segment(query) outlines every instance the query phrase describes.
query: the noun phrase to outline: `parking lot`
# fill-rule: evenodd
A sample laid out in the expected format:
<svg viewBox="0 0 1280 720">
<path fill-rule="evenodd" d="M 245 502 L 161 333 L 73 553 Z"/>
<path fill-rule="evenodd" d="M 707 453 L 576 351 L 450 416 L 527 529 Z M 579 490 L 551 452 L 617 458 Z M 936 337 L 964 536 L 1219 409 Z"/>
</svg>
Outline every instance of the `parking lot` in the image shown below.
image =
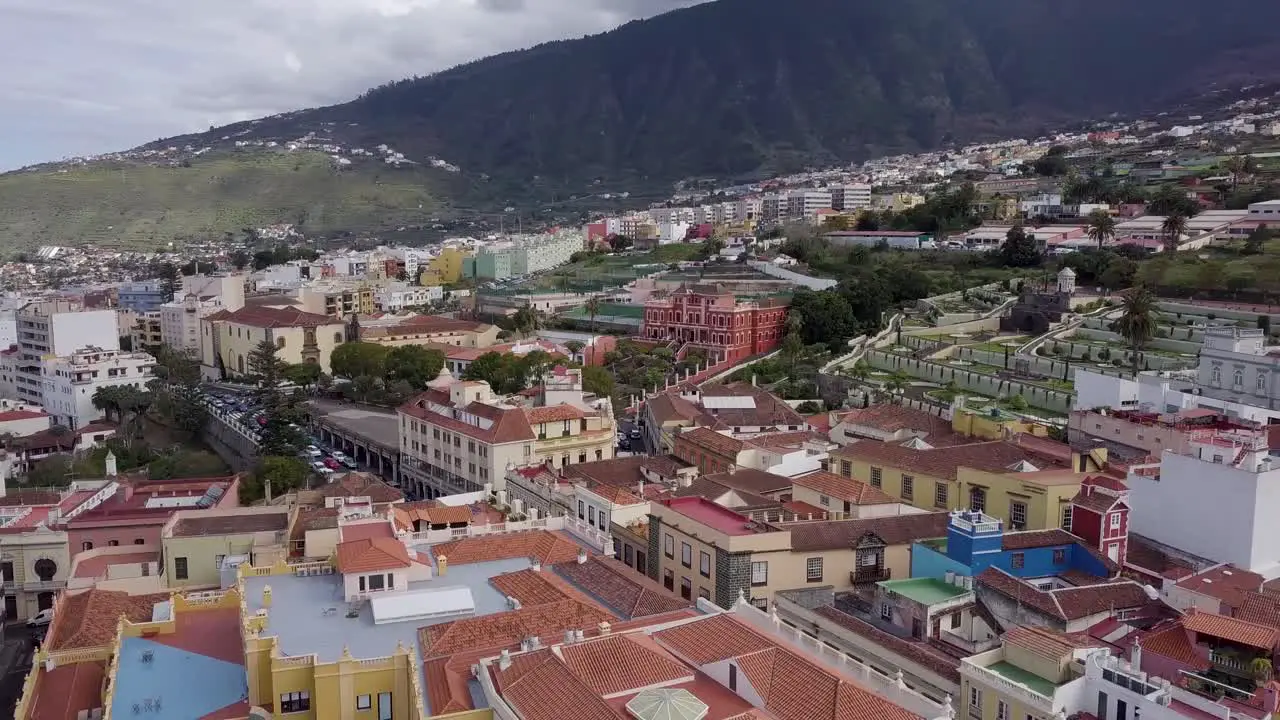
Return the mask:
<svg viewBox="0 0 1280 720">
<path fill-rule="evenodd" d="M 267 424 L 267 416 L 264 410 L 257 406 L 249 388 L 222 383 L 202 389 L 202 402 L 210 413 L 256 442 L 261 440 L 263 427 Z M 307 443 L 298 453 L 298 457 L 306 461 L 317 475 L 327 479 L 340 471 L 361 469 L 360 464 L 342 452 L 328 446 L 306 428 L 291 423 L 289 427 L 301 435 L 301 442 Z"/>
</svg>

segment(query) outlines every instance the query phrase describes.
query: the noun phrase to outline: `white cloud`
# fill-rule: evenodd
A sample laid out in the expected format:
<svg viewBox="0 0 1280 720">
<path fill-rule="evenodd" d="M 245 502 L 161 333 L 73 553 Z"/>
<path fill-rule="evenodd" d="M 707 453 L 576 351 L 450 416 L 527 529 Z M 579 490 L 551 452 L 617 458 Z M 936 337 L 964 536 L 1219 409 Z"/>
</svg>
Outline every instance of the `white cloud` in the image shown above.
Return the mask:
<svg viewBox="0 0 1280 720">
<path fill-rule="evenodd" d="M 423 75 L 495 53 L 606 30 L 625 21 L 695 4 L 703 0 L 186 0 L 0 0 L 0 149 L 0 168 L 133 146 L 154 139 L 277 112 L 346 101 L 371 86 L 413 75 Z"/>
</svg>

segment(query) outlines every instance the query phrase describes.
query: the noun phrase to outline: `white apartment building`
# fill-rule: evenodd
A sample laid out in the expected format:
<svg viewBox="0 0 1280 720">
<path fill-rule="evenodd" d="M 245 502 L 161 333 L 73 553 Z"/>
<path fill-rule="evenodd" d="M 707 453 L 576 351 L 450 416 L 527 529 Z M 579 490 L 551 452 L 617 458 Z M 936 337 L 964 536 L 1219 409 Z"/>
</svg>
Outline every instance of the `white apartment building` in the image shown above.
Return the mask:
<svg viewBox="0 0 1280 720">
<path fill-rule="evenodd" d="M 402 283 L 395 283 L 377 290 L 374 298 L 375 304 L 380 311 L 387 312 L 397 312 L 407 307 L 421 306 L 443 299 L 443 286 L 415 286 Z"/>
<path fill-rule="evenodd" d="M 832 208 L 832 193 L 826 189 L 797 189 L 790 192 L 786 199 L 786 218 L 795 221 L 806 221 L 816 218 L 818 211 Z"/>
<path fill-rule="evenodd" d="M 100 348 L 105 351 L 118 351 L 120 334 L 117 311 L 113 310 L 85 311 L 79 301 L 59 299 L 30 303 L 16 312 L 18 331 L 18 354 L 14 371 L 14 388 L 17 399 L 44 406 L 45 381 L 42 364 L 47 359 L 72 355 L 77 349 L 89 346 Z"/>
<path fill-rule="evenodd" d="M 246 274 L 226 274 L 224 275 L 196 275 L 183 277 L 181 290 L 174 300 L 182 299 L 189 295 L 194 296 L 199 300 L 220 299 L 223 308 L 233 311 L 244 306 Z"/>
<path fill-rule="evenodd" d="M 1196 377 L 1199 394 L 1233 403 L 1241 403 L 1280 411 L 1280 356 L 1272 354 L 1267 346 L 1265 333 L 1260 329 L 1233 327 L 1206 329 Z"/>
<path fill-rule="evenodd" d="M 183 299 L 161 305 L 159 311 L 162 343 L 169 347 L 178 350 L 187 350 L 197 354 L 200 350 L 200 322 L 202 318 L 224 309 L 233 311 L 243 306 L 243 290 L 241 289 L 238 307 L 227 307 L 223 303 L 229 300 L 234 302 L 237 298 L 209 297 L 200 298 L 193 294 L 189 294 Z"/>
<path fill-rule="evenodd" d="M 762 208 L 762 203 L 761 198 L 755 197 L 741 199 L 737 203 L 737 207 L 735 211 L 735 222 L 754 222 L 760 219 Z"/>
<path fill-rule="evenodd" d="M 1148 467 L 1131 470 L 1126 481 L 1130 489 L 1131 508 L 1129 519 L 1129 531 L 1191 554 L 1257 572 L 1267 577 L 1280 576 L 1280 494 L 1280 457 L 1271 455 L 1265 430 L 1202 430 L 1191 437 L 1191 453 L 1184 455 L 1167 450 L 1162 454 L 1158 474 Z"/>
<path fill-rule="evenodd" d="M 682 242 L 685 238 L 692 224 L 683 222 L 660 222 L 657 224 L 658 244 L 672 244 Z"/>
<path fill-rule="evenodd" d="M 2 350 L 16 345 L 18 341 L 16 311 L 10 309 L 8 310 L 0 310 L 0 350 Z"/>
<path fill-rule="evenodd" d="M 93 395 L 101 387 L 132 386 L 142 390 L 154 376 L 155 358 L 148 354 L 130 352 L 86 346 L 66 356 L 46 358 L 43 363 L 44 391 L 44 408 L 53 418 L 54 424 L 63 425 L 73 430 L 103 418 L 103 412 L 93 405 Z"/>
<path fill-rule="evenodd" d="M 526 256 L 526 262 L 523 274 L 543 271 L 568 263 L 573 254 L 583 250 L 585 246 L 585 236 L 581 230 L 567 230 L 541 236 L 521 243 L 520 248 Z"/>
<path fill-rule="evenodd" d="M 829 188 L 832 200 L 831 208 L 844 212 L 848 212 L 871 208 L 872 203 L 872 186 L 868 184 L 846 184 L 844 185 L 836 185 Z"/>
</svg>

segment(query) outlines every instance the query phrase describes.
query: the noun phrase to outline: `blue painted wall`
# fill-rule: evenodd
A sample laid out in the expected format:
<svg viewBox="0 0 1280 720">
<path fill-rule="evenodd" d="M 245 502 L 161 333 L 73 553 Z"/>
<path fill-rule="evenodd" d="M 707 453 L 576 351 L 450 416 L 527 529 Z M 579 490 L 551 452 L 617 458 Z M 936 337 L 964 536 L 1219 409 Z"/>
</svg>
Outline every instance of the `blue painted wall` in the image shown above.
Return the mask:
<svg viewBox="0 0 1280 720">
<path fill-rule="evenodd" d="M 1071 544 L 1033 548 L 1015 551 L 1010 550 L 972 555 L 970 562 L 963 562 L 959 553 L 955 552 L 950 537 L 945 554 L 920 543 L 913 543 L 911 553 L 911 577 L 943 577 L 948 570 L 961 575 L 976 576 L 989 567 L 996 567 L 1016 577 L 1030 578 L 1052 576 L 1071 570 L 1080 571 L 1099 576 L 1107 576 L 1109 572 L 1102 562 L 1081 545 Z M 1020 554 L 1022 558 L 1019 569 L 1014 567 L 1015 556 Z M 1055 562 L 1055 551 L 1061 551 L 1061 562 Z M 968 545 L 962 544 L 961 552 L 967 551 Z"/>
<path fill-rule="evenodd" d="M 951 558 L 945 554 L 920 543 L 913 543 L 911 549 L 911 560 L 910 573 L 912 578 L 923 577 L 943 578 L 948 570 L 963 576 L 972 575 L 970 568 L 966 565 Z"/>
</svg>

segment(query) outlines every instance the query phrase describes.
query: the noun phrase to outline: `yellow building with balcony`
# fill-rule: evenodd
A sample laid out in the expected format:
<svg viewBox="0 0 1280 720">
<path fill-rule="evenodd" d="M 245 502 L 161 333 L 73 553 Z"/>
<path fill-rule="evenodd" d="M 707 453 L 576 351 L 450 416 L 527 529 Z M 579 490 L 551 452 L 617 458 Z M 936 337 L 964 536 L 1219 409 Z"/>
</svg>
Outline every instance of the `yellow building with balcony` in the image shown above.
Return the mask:
<svg viewBox="0 0 1280 720">
<path fill-rule="evenodd" d="M 431 259 L 419 275 L 418 284 L 425 286 L 452 284 L 458 282 L 462 276 L 464 260 L 470 254 L 454 247 L 446 247 L 435 257 Z"/>
</svg>

